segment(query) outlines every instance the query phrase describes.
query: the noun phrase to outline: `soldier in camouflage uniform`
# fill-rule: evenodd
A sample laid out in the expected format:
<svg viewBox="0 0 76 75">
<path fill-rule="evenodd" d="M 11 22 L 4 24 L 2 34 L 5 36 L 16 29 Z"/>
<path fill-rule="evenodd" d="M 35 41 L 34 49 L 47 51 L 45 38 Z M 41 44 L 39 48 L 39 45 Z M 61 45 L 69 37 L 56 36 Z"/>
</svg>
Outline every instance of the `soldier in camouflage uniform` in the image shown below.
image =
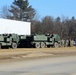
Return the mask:
<svg viewBox="0 0 76 75">
<path fill-rule="evenodd" d="M 73 47 L 74 41 L 70 39 L 70 46 Z"/>
<path fill-rule="evenodd" d="M 67 48 L 69 44 L 69 40 L 67 38 L 65 45 Z"/>
<path fill-rule="evenodd" d="M 61 46 L 64 47 L 65 47 L 65 40 L 62 39 L 61 42 Z"/>
</svg>

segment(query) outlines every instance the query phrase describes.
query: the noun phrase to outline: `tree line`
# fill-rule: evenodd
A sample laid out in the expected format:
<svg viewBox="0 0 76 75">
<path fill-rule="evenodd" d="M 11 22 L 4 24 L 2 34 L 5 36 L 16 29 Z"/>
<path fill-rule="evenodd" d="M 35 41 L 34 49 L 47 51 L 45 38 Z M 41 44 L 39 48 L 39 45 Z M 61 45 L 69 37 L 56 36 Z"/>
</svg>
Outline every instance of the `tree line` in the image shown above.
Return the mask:
<svg viewBox="0 0 76 75">
<path fill-rule="evenodd" d="M 22 21 L 26 21 L 31 22 L 31 33 L 34 34 L 49 34 L 47 33 L 51 34 L 55 34 L 54 33 L 59 35 L 61 38 L 66 39 L 75 39 L 76 37 L 76 20 L 74 16 L 72 18 L 64 17 L 60 18 L 62 17 L 53 18 L 52 16 L 46 16 L 41 19 L 42 20 L 37 19 L 37 15 L 38 17 L 36 10 L 31 6 L 33 5 L 29 5 L 29 1 L 27 0 L 14 0 L 11 6 L 10 7 L 6 6 L 3 6 L 2 10 L 1 8 L 2 12 L 1 10 L 1 15 L 0 16 L 3 18 L 17 20 Z"/>
<path fill-rule="evenodd" d="M 76 37 L 76 18 L 75 20 L 74 16 L 70 19 L 68 18 L 62 19 L 59 17 L 58 17 L 54 19 L 54 18 L 50 16 L 46 16 L 40 21 L 36 20 L 38 21 L 34 20 L 32 23 L 32 33 L 43 34 L 49 34 L 47 33 L 52 34 L 54 33 L 60 35 L 61 38 L 64 39 L 75 39 Z"/>
</svg>

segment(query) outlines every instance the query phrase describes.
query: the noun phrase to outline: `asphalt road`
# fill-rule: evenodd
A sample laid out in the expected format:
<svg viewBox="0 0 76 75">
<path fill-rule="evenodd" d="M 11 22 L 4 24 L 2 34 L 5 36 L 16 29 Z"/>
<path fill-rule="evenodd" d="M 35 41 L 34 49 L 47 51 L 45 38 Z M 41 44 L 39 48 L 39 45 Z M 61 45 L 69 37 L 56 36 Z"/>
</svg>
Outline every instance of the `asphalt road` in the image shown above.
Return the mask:
<svg viewBox="0 0 76 75">
<path fill-rule="evenodd" d="M 49 58 L 39 59 L 29 60 L 25 61 L 24 59 L 24 61 L 10 62 L 4 63 L 0 63 L 0 75 L 76 75 L 76 56 L 69 56 L 65 57 L 57 57 Z"/>
</svg>

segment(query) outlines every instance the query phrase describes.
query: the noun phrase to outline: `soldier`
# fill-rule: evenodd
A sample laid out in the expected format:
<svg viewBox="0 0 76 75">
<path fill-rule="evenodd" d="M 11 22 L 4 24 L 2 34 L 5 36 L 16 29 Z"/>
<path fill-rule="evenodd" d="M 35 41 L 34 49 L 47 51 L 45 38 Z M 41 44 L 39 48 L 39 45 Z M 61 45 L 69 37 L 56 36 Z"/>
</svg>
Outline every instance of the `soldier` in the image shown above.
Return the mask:
<svg viewBox="0 0 76 75">
<path fill-rule="evenodd" d="M 74 41 L 70 39 L 70 46 L 73 47 Z"/>
<path fill-rule="evenodd" d="M 76 46 L 76 39 L 74 39 L 74 46 Z"/>
<path fill-rule="evenodd" d="M 61 46 L 64 47 L 65 45 L 65 40 L 62 39 L 61 42 Z"/>
<path fill-rule="evenodd" d="M 69 40 L 67 39 L 65 44 L 66 46 L 67 48 L 69 44 Z"/>
</svg>

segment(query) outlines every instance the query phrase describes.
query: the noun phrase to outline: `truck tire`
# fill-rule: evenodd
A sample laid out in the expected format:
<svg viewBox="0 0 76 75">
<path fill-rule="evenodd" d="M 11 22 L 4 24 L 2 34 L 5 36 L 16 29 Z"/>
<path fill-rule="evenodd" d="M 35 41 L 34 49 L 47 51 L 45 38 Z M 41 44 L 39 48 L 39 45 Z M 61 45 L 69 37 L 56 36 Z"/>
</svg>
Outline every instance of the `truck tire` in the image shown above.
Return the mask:
<svg viewBox="0 0 76 75">
<path fill-rule="evenodd" d="M 35 43 L 35 48 L 40 48 L 40 43 Z"/>
<path fill-rule="evenodd" d="M 54 48 L 58 48 L 59 46 L 59 45 L 56 41 L 54 44 Z"/>
<path fill-rule="evenodd" d="M 46 46 L 47 45 L 43 42 L 41 42 L 40 46 L 41 44 L 41 48 L 45 48 Z"/>
<path fill-rule="evenodd" d="M 17 48 L 17 43 L 12 43 L 12 47 L 13 49 Z"/>
</svg>

